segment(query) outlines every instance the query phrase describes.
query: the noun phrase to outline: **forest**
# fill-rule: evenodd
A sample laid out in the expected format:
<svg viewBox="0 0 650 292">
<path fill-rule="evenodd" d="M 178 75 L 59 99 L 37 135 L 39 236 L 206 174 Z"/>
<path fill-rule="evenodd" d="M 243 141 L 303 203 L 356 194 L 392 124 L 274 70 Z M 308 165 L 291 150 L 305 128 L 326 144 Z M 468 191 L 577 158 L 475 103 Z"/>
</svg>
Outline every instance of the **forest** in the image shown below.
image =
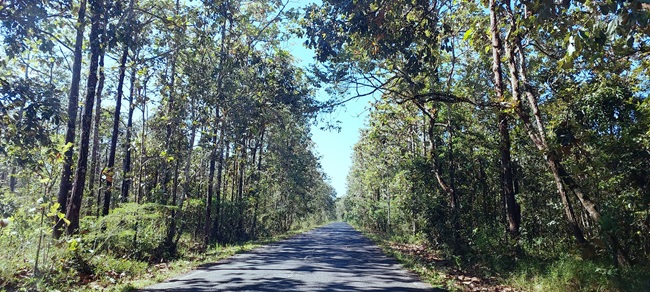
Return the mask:
<svg viewBox="0 0 650 292">
<path fill-rule="evenodd" d="M 347 99 L 374 94 L 368 122 L 354 148 L 353 165 L 348 176 L 348 194 L 337 204 L 345 219 L 365 229 L 392 237 L 394 242 L 434 247 L 459 270 L 475 270 L 478 275 L 495 275 L 522 290 L 553 291 L 645 291 L 650 289 L 648 262 L 650 258 L 650 109 L 648 76 L 650 65 L 650 3 L 646 1 L 435 1 L 325 0 L 322 6 L 311 6 L 303 23 L 306 42 L 321 63 L 314 69 L 315 75 L 331 84 L 331 92 L 348 92 Z"/>
<path fill-rule="evenodd" d="M 642 0 L 477 0 L 325 0 L 316 4 L 255 0 L 122 0 L 0 0 L 0 202 L 0 290 L 103 289 L 133 289 L 131 281 L 181 267 L 185 262 L 210 261 L 212 255 L 340 218 L 396 247 L 417 247 L 435 255 L 427 259 L 415 258 L 419 274 L 446 289 L 470 289 L 440 278 L 435 270 L 464 271 L 521 290 L 556 291 L 650 291 L 650 79 L 650 2 Z M 354 149 L 346 194 L 338 198 L 321 166 L 312 138 L 312 126 L 336 129 L 328 115 L 352 99 L 372 98 L 367 122 Z M 295 39 L 316 53 L 311 66 L 302 68 L 285 44 Z"/>
<path fill-rule="evenodd" d="M 299 67 L 284 45 L 292 36 L 298 14 L 281 1 L 198 1 L 12 0 L 0 2 L 2 46 L 0 69 L 0 241 L 0 289 L 50 290 L 92 283 L 97 289 L 150 273 L 157 265 L 261 239 L 332 220 L 335 194 L 322 170 L 311 137 L 310 128 L 319 112 L 327 111 L 327 106 L 315 99 L 315 88 L 306 71 Z"/>
</svg>

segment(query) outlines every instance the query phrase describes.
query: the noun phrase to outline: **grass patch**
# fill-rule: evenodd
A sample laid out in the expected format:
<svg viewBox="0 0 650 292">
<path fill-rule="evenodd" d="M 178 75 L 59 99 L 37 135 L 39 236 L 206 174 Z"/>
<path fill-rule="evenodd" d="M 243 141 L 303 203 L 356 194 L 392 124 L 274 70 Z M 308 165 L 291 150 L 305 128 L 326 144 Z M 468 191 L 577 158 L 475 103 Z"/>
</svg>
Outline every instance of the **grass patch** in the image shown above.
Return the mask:
<svg viewBox="0 0 650 292">
<path fill-rule="evenodd" d="M 522 261 L 518 264 L 516 269 L 507 280 L 514 286 L 527 291 L 650 291 L 650 269 L 647 264 L 636 265 L 631 268 L 622 269 L 614 267 L 609 261 L 583 260 L 578 257 L 565 256 L 546 264 L 539 264 L 532 261 Z"/>
<path fill-rule="evenodd" d="M 271 236 L 252 241 L 234 244 L 213 245 L 205 249 L 192 248 L 195 243 L 188 235 L 182 238 L 179 244 L 179 256 L 175 259 L 157 263 L 151 263 L 122 256 L 117 256 L 109 252 L 90 254 L 82 250 L 70 251 L 68 245 L 51 243 L 48 247 L 47 260 L 43 260 L 40 266 L 41 274 L 35 275 L 31 258 L 16 256 L 11 257 L 6 261 L 0 261 L 0 291 L 90 291 L 94 290 L 109 291 L 134 291 L 188 272 L 201 266 L 219 261 L 239 253 L 243 253 L 267 244 L 283 240 L 323 225 L 310 225 L 296 226 L 297 229 L 292 230 L 280 235 Z"/>
<path fill-rule="evenodd" d="M 475 249 L 470 255 L 456 256 L 434 249 L 421 242 L 405 243 L 403 238 L 390 238 L 385 235 L 366 231 L 355 226 L 382 249 L 386 255 L 393 257 L 406 268 L 419 275 L 421 279 L 429 283 L 434 287 L 454 291 L 460 290 L 517 291 L 650 291 L 650 263 L 641 263 L 626 269 L 614 267 L 610 259 L 584 260 L 568 251 L 560 257 L 550 258 L 542 257 L 538 254 L 515 252 L 506 248 L 486 249 L 482 252 Z"/>
</svg>

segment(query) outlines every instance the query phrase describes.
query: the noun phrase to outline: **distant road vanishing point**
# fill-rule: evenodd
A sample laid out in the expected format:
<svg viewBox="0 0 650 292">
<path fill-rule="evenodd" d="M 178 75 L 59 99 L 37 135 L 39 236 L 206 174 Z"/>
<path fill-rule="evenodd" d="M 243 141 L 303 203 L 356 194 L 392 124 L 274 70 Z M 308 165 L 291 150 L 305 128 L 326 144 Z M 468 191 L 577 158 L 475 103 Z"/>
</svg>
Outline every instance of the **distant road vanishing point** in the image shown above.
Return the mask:
<svg viewBox="0 0 650 292">
<path fill-rule="evenodd" d="M 288 239 L 235 256 L 201 268 L 187 274 L 147 288 L 143 291 L 355 291 L 434 291 L 431 286 L 421 281 L 413 274 L 403 269 L 397 262 L 386 256 L 369 240 L 346 223 L 337 222 Z"/>
</svg>

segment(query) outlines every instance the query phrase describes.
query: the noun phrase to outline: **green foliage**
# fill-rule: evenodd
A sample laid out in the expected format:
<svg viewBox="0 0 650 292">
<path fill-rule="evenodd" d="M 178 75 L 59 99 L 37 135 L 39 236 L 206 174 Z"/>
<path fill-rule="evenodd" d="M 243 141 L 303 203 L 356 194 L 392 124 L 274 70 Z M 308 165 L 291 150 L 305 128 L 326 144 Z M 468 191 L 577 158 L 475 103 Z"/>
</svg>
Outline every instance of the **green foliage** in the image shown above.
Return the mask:
<svg viewBox="0 0 650 292">
<path fill-rule="evenodd" d="M 382 93 L 372 108 L 367 125 L 355 147 L 354 160 L 348 179 L 348 195 L 339 201 L 338 212 L 345 219 L 366 229 L 406 239 L 422 233 L 430 245 L 442 250 L 462 268 L 479 265 L 489 274 L 523 268 L 517 264 L 541 258 L 553 265 L 551 278 L 561 283 L 556 286 L 541 285 L 551 290 L 625 287 L 611 278 L 590 286 L 586 284 L 606 269 L 605 258 L 612 255 L 620 265 L 621 253 L 634 263 L 631 271 L 646 271 L 642 263 L 648 260 L 647 222 L 648 206 L 648 137 L 647 84 L 648 6 L 642 1 L 555 1 L 495 1 L 491 7 L 487 1 L 420 2 L 396 1 L 389 3 L 324 1 L 323 5 L 310 7 L 302 24 L 308 43 L 322 63 L 314 74 L 349 94 L 372 90 Z M 508 147 L 513 173 L 516 207 L 522 214 L 517 236 L 503 233 L 507 223 L 503 165 L 504 157 L 499 147 Z M 575 215 L 577 228 L 583 233 L 589 246 L 577 247 L 567 231 L 567 214 Z M 589 263 L 583 271 L 566 259 L 571 259 L 578 253 Z M 502 117 L 507 118 L 508 146 L 500 126 Z M 553 174 L 553 165 L 562 166 L 561 174 Z M 505 93 L 494 98 L 495 85 Z M 497 73 L 504 84 L 492 84 Z M 562 190 L 568 194 L 566 200 L 556 195 Z M 631 275 L 618 266 L 615 273 Z M 496 19 L 490 20 L 489 11 L 493 11 Z"/>
<path fill-rule="evenodd" d="M 83 249 L 92 255 L 105 253 L 109 256 L 114 256 L 125 259 L 152 261 L 160 256 L 157 249 L 164 244 L 165 236 L 160 230 L 165 230 L 168 224 L 166 219 L 173 209 L 168 206 L 152 203 L 143 204 L 127 203 L 111 211 L 109 215 L 101 217 L 98 221 L 95 217 L 86 217 L 82 219 L 81 228 L 83 235 Z"/>
<path fill-rule="evenodd" d="M 531 291 L 640 291 L 648 289 L 650 282 L 647 281 L 647 270 L 640 267 L 632 270 L 619 270 L 607 263 L 591 261 L 586 261 L 570 257 L 563 257 L 550 263 L 528 261 L 521 263 L 519 267 L 510 280 L 517 287 Z"/>
<path fill-rule="evenodd" d="M 26 40 L 37 40 L 41 43 L 39 49 L 43 51 L 51 51 L 54 46 L 53 42 L 40 27 L 52 9 L 69 7 L 71 3 L 67 0 L 58 0 L 45 2 L 27 0 L 29 1 L 7 1 L 7 3 L 3 3 L 3 8 L 0 14 L 0 22 L 4 31 L 3 41 L 5 45 L 5 54 L 11 58 L 27 49 Z"/>
<path fill-rule="evenodd" d="M 30 160 L 29 151 L 37 147 L 45 147 L 50 146 L 51 142 L 50 132 L 52 127 L 58 125 L 61 119 L 60 100 L 54 97 L 60 93 L 52 85 L 42 84 L 36 81 L 27 79 L 7 80 L 0 76 L 0 138 L 0 155 L 10 155 L 16 157 L 17 163 L 22 164 Z"/>
<path fill-rule="evenodd" d="M 116 119 L 116 130 L 110 126 L 115 109 L 105 103 L 99 108 L 94 158 L 102 171 L 88 170 L 88 180 L 101 187 L 83 192 L 82 213 L 95 215 L 105 199 L 111 212 L 104 217 L 85 216 L 77 234 L 57 240 L 48 237 L 54 222 L 69 222 L 53 199 L 63 160 L 62 154 L 78 148 L 78 143 L 62 143 L 62 108 L 70 79 L 68 52 L 77 30 L 72 20 L 81 9 L 75 1 L 4 1 L 0 14 L 0 33 L 5 44 L 1 49 L 0 74 L 0 215 L 9 218 L 10 226 L 0 229 L 0 245 L 9 250 L 7 261 L 0 262 L 0 285 L 36 290 L 59 289 L 95 281 L 104 287 L 148 274 L 152 263 L 199 254 L 215 244 L 236 244 L 331 220 L 336 216 L 403 242 L 416 242 L 437 247 L 458 270 L 477 265 L 487 274 L 525 272 L 527 261 L 544 260 L 523 277 L 549 289 L 595 289 L 626 286 L 617 276 L 644 290 L 644 283 L 631 280 L 632 275 L 644 276 L 649 255 L 650 107 L 648 100 L 648 2 L 640 1 L 496 1 L 496 34 L 502 44 L 492 45 L 486 1 L 328 1 L 305 8 L 303 19 L 295 9 L 285 10 L 282 1 L 205 1 L 187 4 L 176 1 L 108 1 L 106 8 L 107 25 L 102 45 L 111 56 L 126 52 L 124 81 L 118 79 L 120 67 L 103 67 L 106 86 L 103 98 L 129 98 L 131 117 Z M 328 112 L 353 96 L 376 94 L 367 126 L 355 148 L 346 197 L 338 200 L 318 162 L 309 128 L 319 112 Z M 501 117 L 508 119 L 517 206 L 523 214 L 518 236 L 506 237 L 501 174 Z M 292 32 L 304 38 L 319 62 L 309 71 L 299 67 L 285 46 Z M 566 211 L 570 205 L 589 245 L 578 248 L 567 233 Z M 494 98 L 491 51 L 499 48 L 504 95 Z M 611 267 L 603 258 L 626 253 L 633 267 Z M 564 167 L 560 178 L 549 171 L 549 158 Z M 120 148 L 109 155 L 106 141 L 114 135 Z M 557 196 L 559 178 L 570 196 L 566 202 Z M 333 97 L 321 102 L 314 96 L 320 86 Z M 116 166 L 105 168 L 106 156 L 115 156 Z M 114 85 L 122 88 L 124 96 L 113 97 Z M 572 195 L 582 190 L 586 198 Z"/>
<path fill-rule="evenodd" d="M 125 55 L 124 66 L 103 66 L 99 79 L 104 87 L 93 127 L 98 133 L 86 165 L 75 165 L 87 157 L 77 157 L 88 143 L 62 142 L 66 117 L 60 112 L 70 91 L 72 60 L 68 60 L 78 28 L 75 19 L 83 8 L 75 1 L 4 1 L 0 10 L 0 34 L 6 46 L 0 48 L 0 100 L 0 216 L 9 218 L 9 227 L 1 229 L 0 242 L 12 254 L 0 264 L 0 287 L 12 289 L 64 290 L 77 285 L 84 289 L 121 285 L 132 290 L 127 281 L 157 272 L 155 265 L 176 259 L 203 258 L 202 252 L 215 243 L 237 245 L 255 239 L 284 234 L 293 229 L 330 221 L 334 216 L 334 192 L 321 168 L 311 140 L 310 125 L 323 105 L 314 96 L 314 83 L 284 47 L 292 27 L 288 20 L 298 18 L 295 9 L 286 10 L 282 1 L 242 1 L 187 3 L 175 1 L 103 1 L 105 11 L 96 11 L 98 1 L 85 2 L 85 19 L 95 18 L 102 12 L 101 45 L 107 55 Z M 86 185 L 73 176 L 70 181 L 76 190 L 84 188 L 81 206 L 74 202 L 53 203 L 60 180 L 65 154 L 71 152 L 72 170 L 86 170 Z M 80 229 L 71 231 L 72 237 L 50 238 L 54 223 L 68 223 L 81 216 Z M 128 116 L 113 120 L 116 109 L 115 98 L 129 100 Z M 68 127 L 88 134 L 89 116 L 83 116 L 85 130 L 71 123 Z M 80 45 L 82 58 L 88 55 L 87 38 Z M 104 202 L 110 212 L 101 217 Z M 88 62 L 82 59 L 82 77 Z M 84 104 L 69 104 L 87 109 Z"/>
<path fill-rule="evenodd" d="M 146 273 L 147 273 L 148 263 L 131 259 L 123 258 L 117 258 L 103 254 L 92 258 L 92 262 L 95 267 L 94 273 L 109 281 L 115 281 L 115 278 L 123 278 L 127 277 L 136 278 L 141 276 Z"/>
</svg>

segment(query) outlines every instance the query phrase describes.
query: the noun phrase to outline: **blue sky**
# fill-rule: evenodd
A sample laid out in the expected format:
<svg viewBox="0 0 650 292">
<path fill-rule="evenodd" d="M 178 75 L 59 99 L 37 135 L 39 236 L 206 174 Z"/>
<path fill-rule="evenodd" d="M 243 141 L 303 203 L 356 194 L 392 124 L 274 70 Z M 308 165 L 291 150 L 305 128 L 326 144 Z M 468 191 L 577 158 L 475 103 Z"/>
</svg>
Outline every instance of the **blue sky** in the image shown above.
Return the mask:
<svg viewBox="0 0 650 292">
<path fill-rule="evenodd" d="M 319 123 L 312 126 L 312 139 L 315 143 L 317 155 L 321 156 L 320 160 L 323 170 L 329 178 L 339 197 L 345 195 L 347 190 L 346 181 L 346 177 L 351 165 L 351 158 L 353 146 L 359 140 L 359 130 L 364 126 L 368 112 L 367 110 L 371 97 L 366 97 L 352 100 L 340 107 L 330 114 L 321 114 L 326 116 L 319 116 L 319 120 L 322 119 L 334 121 L 340 121 L 340 131 L 332 130 L 321 130 L 323 124 Z M 305 67 L 309 64 L 315 62 L 313 58 L 314 53 L 302 45 L 302 42 L 294 41 L 290 47 L 292 53 L 300 63 L 300 67 Z M 322 91 L 317 93 L 317 99 L 324 101 L 330 97 Z"/>
<path fill-rule="evenodd" d="M 368 114 L 367 108 L 372 97 L 365 97 L 350 101 L 336 110 L 329 116 L 319 117 L 327 120 L 340 121 L 340 131 L 324 131 L 319 128 L 324 125 L 320 124 L 312 126 L 312 140 L 315 142 L 317 155 L 321 157 L 320 161 L 323 169 L 329 178 L 339 197 L 345 195 L 347 190 L 346 181 L 346 177 L 351 165 L 352 148 L 359 138 L 359 129 L 363 127 Z M 314 52 L 304 47 L 303 44 L 304 40 L 298 39 L 292 39 L 287 44 L 287 48 L 299 62 L 299 66 L 306 68 L 310 64 L 315 62 L 314 57 Z M 291 0 L 289 7 L 301 8 L 317 1 Z M 326 100 L 330 97 L 324 92 L 319 92 L 316 97 L 322 101 Z"/>
<path fill-rule="evenodd" d="M 321 164 L 324 171 L 328 176 L 339 197 L 345 195 L 347 190 L 346 179 L 351 163 L 352 148 L 359 138 L 359 129 L 363 127 L 367 112 L 365 108 L 367 105 L 367 100 L 360 99 L 358 100 L 350 101 L 345 107 L 340 109 L 332 115 L 332 119 L 341 121 L 341 128 L 340 132 L 334 131 L 323 131 L 317 126 L 312 126 L 313 141 L 315 142 L 318 155 L 321 155 Z"/>
</svg>

